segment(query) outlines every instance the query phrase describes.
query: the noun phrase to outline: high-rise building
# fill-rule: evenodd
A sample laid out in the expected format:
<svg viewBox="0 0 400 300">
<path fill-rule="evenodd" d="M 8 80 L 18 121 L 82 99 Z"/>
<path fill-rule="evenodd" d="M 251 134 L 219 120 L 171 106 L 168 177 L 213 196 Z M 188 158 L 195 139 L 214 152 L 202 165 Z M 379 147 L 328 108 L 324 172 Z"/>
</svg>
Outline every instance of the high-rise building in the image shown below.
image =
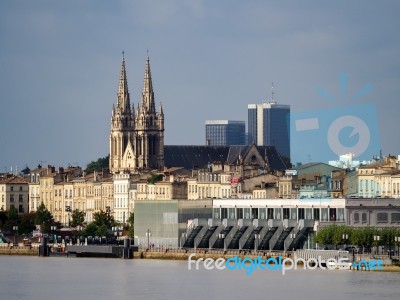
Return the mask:
<svg viewBox="0 0 400 300">
<path fill-rule="evenodd" d="M 260 104 L 248 104 L 248 140 L 249 144 L 255 144 L 258 146 L 275 146 L 278 152 L 285 157 L 290 158 L 290 106 L 278 104 L 273 101 Z"/>
<path fill-rule="evenodd" d="M 130 98 L 127 81 L 125 61 L 123 56 L 118 92 L 117 95 L 117 106 L 113 105 L 111 122 L 110 143 L 110 170 L 112 173 L 125 172 L 133 172 L 140 169 L 161 169 L 164 165 L 164 115 L 161 105 L 159 111 L 156 112 L 150 67 L 149 57 L 147 56 L 141 101 L 135 114 L 135 107 L 130 105 Z"/>
<path fill-rule="evenodd" d="M 206 145 L 211 146 L 221 146 L 242 145 L 246 145 L 245 125 L 245 121 L 220 120 L 210 120 L 205 122 L 206 136 Z"/>
</svg>

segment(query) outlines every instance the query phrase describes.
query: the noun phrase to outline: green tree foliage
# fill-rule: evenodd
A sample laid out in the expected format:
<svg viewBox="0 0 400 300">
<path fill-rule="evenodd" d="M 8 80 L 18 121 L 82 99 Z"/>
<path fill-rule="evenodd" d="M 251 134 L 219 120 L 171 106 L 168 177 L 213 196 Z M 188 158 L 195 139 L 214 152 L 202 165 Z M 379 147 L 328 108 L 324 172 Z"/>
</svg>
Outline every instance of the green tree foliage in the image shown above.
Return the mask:
<svg viewBox="0 0 400 300">
<path fill-rule="evenodd" d="M 92 161 L 87 165 L 86 172 L 91 173 L 95 171 L 101 172 L 103 169 L 108 169 L 109 167 L 109 155 L 107 155 L 107 156 L 103 158 L 99 158 L 95 161 Z"/>
<path fill-rule="evenodd" d="M 36 214 L 34 213 L 25 213 L 20 216 L 20 221 L 18 225 L 18 233 L 22 235 L 23 234 L 30 234 L 34 229 L 35 231 L 35 220 Z"/>
<path fill-rule="evenodd" d="M 96 233 L 96 235 L 101 237 L 104 236 L 108 237 L 111 236 L 111 233 L 108 232 L 107 226 L 103 224 L 104 225 L 98 226 L 98 227 L 95 233 Z"/>
<path fill-rule="evenodd" d="M 163 178 L 163 174 L 151 174 L 151 175 L 147 180 L 147 182 L 151 184 L 155 184 L 157 182 L 162 180 Z"/>
<path fill-rule="evenodd" d="M 53 216 L 51 214 L 47 209 L 44 204 L 43 201 L 39 206 L 36 212 L 35 220 L 35 224 L 37 225 L 41 225 L 43 228 L 42 227 L 42 232 L 48 232 L 50 231 L 50 227 L 54 222 Z"/>
<path fill-rule="evenodd" d="M 103 211 L 101 211 L 93 214 L 93 223 L 97 226 L 107 225 L 106 226 L 106 227 L 110 227 L 115 226 L 116 223 L 113 217 L 113 216 L 110 215 Z"/>
<path fill-rule="evenodd" d="M 84 229 L 81 233 L 81 235 L 85 237 L 92 236 L 96 236 L 96 232 L 98 228 L 98 226 L 93 223 L 91 223 L 86 226 L 85 231 Z"/>
<path fill-rule="evenodd" d="M 317 233 L 315 237 L 315 242 L 319 244 L 326 245 L 335 245 L 336 247 L 339 245 L 349 244 L 361 247 L 384 246 L 394 246 L 395 244 L 394 238 L 397 236 L 400 236 L 400 229 L 392 227 L 390 228 L 383 228 L 379 229 L 372 227 L 355 227 L 331 225 L 320 229 Z M 347 241 L 343 240 L 343 236 L 345 234 L 349 235 Z M 374 236 L 380 236 L 380 241 L 374 241 Z"/>
<path fill-rule="evenodd" d="M 27 175 L 31 173 L 31 169 L 27 166 L 20 172 L 23 173 L 25 175 Z"/>
<path fill-rule="evenodd" d="M 71 216 L 70 226 L 73 227 L 82 226 L 84 222 L 85 216 L 85 212 L 81 211 L 78 210 L 78 209 L 74 209 L 76 210 L 72 211 Z"/>
<path fill-rule="evenodd" d="M 17 209 L 13 206 L 11 206 L 10 210 L 5 212 L 4 224 L 2 227 L 3 230 L 7 231 L 11 231 L 13 230 L 13 226 L 18 225 L 20 219 L 18 213 Z"/>
<path fill-rule="evenodd" d="M 4 226 L 8 219 L 8 215 L 6 211 L 0 211 L 0 229 L 4 230 Z"/>
<path fill-rule="evenodd" d="M 133 239 L 134 237 L 134 212 L 131 212 L 129 217 L 127 221 L 129 225 L 128 234 L 129 237 Z"/>
</svg>

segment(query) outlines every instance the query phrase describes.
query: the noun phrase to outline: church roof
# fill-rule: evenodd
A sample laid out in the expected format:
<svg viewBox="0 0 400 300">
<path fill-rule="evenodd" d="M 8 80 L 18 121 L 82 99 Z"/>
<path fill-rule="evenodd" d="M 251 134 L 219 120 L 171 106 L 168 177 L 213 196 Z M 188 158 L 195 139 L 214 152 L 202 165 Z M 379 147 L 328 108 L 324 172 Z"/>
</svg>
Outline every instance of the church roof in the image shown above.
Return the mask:
<svg viewBox="0 0 400 300">
<path fill-rule="evenodd" d="M 252 146 L 211 146 L 165 145 L 164 148 L 164 159 L 166 167 L 183 167 L 187 169 L 200 168 L 205 168 L 209 164 L 217 161 L 226 162 L 229 164 L 235 164 L 239 157 L 244 157 Z M 272 170 L 284 170 L 287 168 L 280 155 L 273 146 L 255 146 L 261 155 L 268 163 Z"/>
<path fill-rule="evenodd" d="M 217 161 L 225 161 L 229 151 L 229 147 L 219 146 L 198 146 L 176 145 L 178 146 L 164 145 L 164 163 L 166 167 L 183 167 L 187 169 L 202 168 L 206 167 L 210 163 Z"/>
</svg>

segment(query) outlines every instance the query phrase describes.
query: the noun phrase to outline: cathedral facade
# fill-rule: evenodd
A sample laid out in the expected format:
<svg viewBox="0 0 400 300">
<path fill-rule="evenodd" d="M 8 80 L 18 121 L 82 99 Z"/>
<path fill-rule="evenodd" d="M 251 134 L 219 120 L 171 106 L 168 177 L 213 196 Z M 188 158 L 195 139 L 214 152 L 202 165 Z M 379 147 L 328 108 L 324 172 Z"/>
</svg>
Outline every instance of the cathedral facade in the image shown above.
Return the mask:
<svg viewBox="0 0 400 300">
<path fill-rule="evenodd" d="M 156 109 L 151 73 L 149 56 L 146 60 L 144 79 L 141 100 L 136 110 L 134 106 L 130 104 L 130 97 L 128 87 L 125 60 L 123 55 L 116 105 L 113 105 L 111 120 L 110 143 L 110 171 L 113 173 L 134 173 L 142 170 L 157 169 L 162 169 L 164 166 L 164 116 L 161 104 L 158 112 Z"/>
</svg>

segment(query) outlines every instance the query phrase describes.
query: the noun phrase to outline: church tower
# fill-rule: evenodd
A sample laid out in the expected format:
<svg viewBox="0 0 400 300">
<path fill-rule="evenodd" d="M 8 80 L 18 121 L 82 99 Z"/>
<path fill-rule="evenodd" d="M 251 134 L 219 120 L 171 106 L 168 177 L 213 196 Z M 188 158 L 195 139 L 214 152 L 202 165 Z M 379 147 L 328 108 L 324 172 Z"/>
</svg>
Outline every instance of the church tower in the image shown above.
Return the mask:
<svg viewBox="0 0 400 300">
<path fill-rule="evenodd" d="M 146 60 L 145 71 L 141 101 L 136 112 L 133 105 L 131 108 L 126 73 L 125 60 L 123 55 L 117 98 L 117 105 L 113 105 L 111 121 L 110 144 L 110 169 L 111 173 L 127 172 L 132 173 L 146 169 L 162 169 L 164 166 L 164 116 L 161 104 L 158 113 L 155 107 L 155 102 L 150 67 L 150 61 L 148 55 Z"/>
<path fill-rule="evenodd" d="M 145 65 L 145 70 L 143 86 L 141 98 L 141 102 L 138 106 L 135 122 L 135 143 L 137 166 L 140 169 L 162 169 L 164 166 L 164 116 L 161 104 L 159 112 L 156 111 L 150 66 L 150 61 L 148 55 L 147 57 Z"/>
<path fill-rule="evenodd" d="M 133 144 L 134 146 L 135 121 L 135 114 L 134 107 L 131 108 L 128 87 L 124 55 L 123 53 L 119 85 L 117 95 L 117 105 L 113 105 L 111 121 L 110 144 L 110 158 L 109 162 L 110 166 L 110 171 L 113 173 L 117 173 L 121 171 L 126 172 L 124 171 L 132 172 L 135 170 L 134 151 Z"/>
</svg>

